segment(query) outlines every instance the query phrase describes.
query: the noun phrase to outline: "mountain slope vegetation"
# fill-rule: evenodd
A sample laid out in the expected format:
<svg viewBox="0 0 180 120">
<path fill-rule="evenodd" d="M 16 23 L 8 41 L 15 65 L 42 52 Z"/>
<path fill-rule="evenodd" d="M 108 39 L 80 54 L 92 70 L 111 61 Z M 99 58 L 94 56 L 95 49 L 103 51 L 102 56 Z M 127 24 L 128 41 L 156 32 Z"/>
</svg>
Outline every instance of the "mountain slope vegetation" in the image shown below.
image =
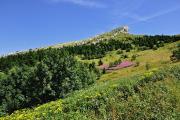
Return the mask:
<svg viewBox="0 0 180 120">
<path fill-rule="evenodd" d="M 180 101 L 179 94 L 180 90 L 179 85 L 180 85 L 179 78 L 180 66 L 173 66 L 160 69 L 154 69 L 143 74 L 138 76 L 132 76 L 114 81 L 110 81 L 103 83 L 95 85 L 89 88 L 84 90 L 78 91 L 68 96 L 67 98 L 45 104 L 41 106 L 37 107 L 33 109 L 28 109 L 17 111 L 11 115 L 1 119 L 7 120 L 12 119 L 58 119 L 77 119 L 75 120 L 84 119 L 110 119 L 108 118 L 115 119 L 178 119 L 180 110 L 179 105 Z"/>
<path fill-rule="evenodd" d="M 31 50 L 1 57 L 0 60 L 0 113 L 1 119 L 75 119 L 144 119 L 179 119 L 180 107 L 179 82 L 180 78 L 179 57 L 180 35 L 157 35 L 153 36 L 141 35 L 135 35 L 119 32 L 118 30 L 106 33 L 85 41 L 71 43 L 53 46 L 46 48 Z M 132 65 L 124 65 L 130 63 Z"/>
</svg>

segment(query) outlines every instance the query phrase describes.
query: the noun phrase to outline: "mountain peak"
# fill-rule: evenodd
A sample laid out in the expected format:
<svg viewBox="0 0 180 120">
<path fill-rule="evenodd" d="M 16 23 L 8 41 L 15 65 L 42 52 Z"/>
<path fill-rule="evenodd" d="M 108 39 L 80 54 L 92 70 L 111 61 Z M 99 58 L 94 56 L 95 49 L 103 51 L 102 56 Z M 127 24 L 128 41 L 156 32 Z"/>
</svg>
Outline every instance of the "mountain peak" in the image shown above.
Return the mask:
<svg viewBox="0 0 180 120">
<path fill-rule="evenodd" d="M 127 26 L 122 26 L 120 27 L 119 27 L 111 31 L 111 32 L 120 33 L 128 33 L 129 31 L 129 27 Z"/>
</svg>

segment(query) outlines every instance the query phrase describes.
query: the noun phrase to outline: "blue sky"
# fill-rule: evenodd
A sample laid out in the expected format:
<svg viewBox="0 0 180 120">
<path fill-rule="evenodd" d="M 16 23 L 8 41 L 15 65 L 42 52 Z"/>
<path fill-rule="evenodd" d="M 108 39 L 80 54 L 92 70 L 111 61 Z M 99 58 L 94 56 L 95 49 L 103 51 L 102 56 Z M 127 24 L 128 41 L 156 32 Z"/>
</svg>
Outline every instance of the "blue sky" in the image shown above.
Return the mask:
<svg viewBox="0 0 180 120">
<path fill-rule="evenodd" d="M 0 54 L 4 54 L 9 53 L 15 51 L 24 50 L 32 48 L 36 48 L 55 44 L 88 38 L 95 35 L 112 29 L 119 26 L 126 25 L 130 26 L 130 33 L 139 34 L 180 34 L 180 0 L 113 0 L 0 0 Z"/>
</svg>

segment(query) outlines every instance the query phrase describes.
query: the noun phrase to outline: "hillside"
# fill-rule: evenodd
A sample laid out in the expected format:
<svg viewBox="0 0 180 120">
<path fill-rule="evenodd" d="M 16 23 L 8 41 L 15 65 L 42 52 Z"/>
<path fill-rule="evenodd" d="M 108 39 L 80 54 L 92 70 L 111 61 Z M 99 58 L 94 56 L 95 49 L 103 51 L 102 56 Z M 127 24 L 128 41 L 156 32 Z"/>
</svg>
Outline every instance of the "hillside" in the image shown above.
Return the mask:
<svg viewBox="0 0 180 120">
<path fill-rule="evenodd" d="M 89 120 L 92 119 L 109 119 L 107 118 L 116 119 L 176 119 L 178 120 L 179 116 L 180 108 L 180 96 L 179 77 L 180 67 L 174 66 L 172 67 L 168 67 L 158 70 L 159 69 L 154 69 L 145 73 L 141 75 L 135 76 L 129 76 L 125 78 L 120 78 L 115 81 L 108 81 L 104 83 L 98 83 L 91 87 L 84 90 L 78 91 L 71 94 L 66 98 L 45 104 L 40 106 L 33 109 L 26 109 L 18 111 L 9 116 L 2 118 L 2 120 L 7 120 L 14 119 L 23 120 L 30 119 L 28 120 L 41 119 L 72 119 L 76 120 L 85 119 Z"/>
<path fill-rule="evenodd" d="M 46 119 L 89 120 L 99 120 L 110 119 L 114 120 L 119 119 L 125 120 L 134 119 L 178 119 L 180 116 L 180 82 L 179 84 L 180 76 L 180 53 L 180 35 L 157 35 L 153 36 L 143 35 L 135 35 L 127 33 L 128 29 L 117 28 L 117 29 L 111 31 L 86 40 L 64 44 L 60 44 L 46 48 L 37 49 L 6 56 L 0 58 L 0 115 L 2 120 L 9 120 L 13 119 L 22 120 Z"/>
</svg>

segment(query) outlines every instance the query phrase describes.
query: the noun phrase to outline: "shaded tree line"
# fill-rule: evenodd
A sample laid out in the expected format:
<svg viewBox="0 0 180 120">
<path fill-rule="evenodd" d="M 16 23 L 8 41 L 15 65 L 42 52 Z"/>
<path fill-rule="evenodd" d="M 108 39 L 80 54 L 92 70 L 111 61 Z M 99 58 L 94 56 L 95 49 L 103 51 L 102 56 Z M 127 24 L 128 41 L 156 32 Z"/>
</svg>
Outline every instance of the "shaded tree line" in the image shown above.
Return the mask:
<svg viewBox="0 0 180 120">
<path fill-rule="evenodd" d="M 93 44 L 86 44 L 73 46 L 65 47 L 63 48 L 65 49 L 74 55 L 82 55 L 82 59 L 96 59 L 104 57 L 105 54 L 110 51 L 121 49 L 123 50 L 132 49 L 132 46 L 130 41 L 123 41 L 115 39 L 111 39 L 113 38 L 110 39 L 105 41 L 101 41 L 95 44 L 91 43 Z"/>
<path fill-rule="evenodd" d="M 113 37 L 107 40 L 102 41 L 95 43 L 78 45 L 66 47 L 62 48 L 65 49 L 74 55 L 81 55 L 81 58 L 84 59 L 98 59 L 104 57 L 107 52 L 120 49 L 121 50 L 125 50 L 128 52 L 132 49 L 137 48 L 140 50 L 153 49 L 155 50 L 159 48 L 159 47 L 163 47 L 165 43 L 171 43 L 180 40 L 180 36 L 178 35 L 174 35 L 170 36 L 166 35 L 160 35 L 150 36 L 144 35 L 146 36 L 127 36 L 123 38 L 119 37 Z"/>
<path fill-rule="evenodd" d="M 135 37 L 135 38 L 131 40 L 133 41 L 132 44 L 136 45 L 134 46 L 140 47 L 141 50 L 150 49 L 154 49 L 164 46 L 164 43 L 170 43 L 175 42 L 179 40 L 180 40 L 180 36 L 176 35 L 170 36 L 166 35 L 162 35 L 148 36 L 147 35 L 143 36 Z"/>
</svg>

